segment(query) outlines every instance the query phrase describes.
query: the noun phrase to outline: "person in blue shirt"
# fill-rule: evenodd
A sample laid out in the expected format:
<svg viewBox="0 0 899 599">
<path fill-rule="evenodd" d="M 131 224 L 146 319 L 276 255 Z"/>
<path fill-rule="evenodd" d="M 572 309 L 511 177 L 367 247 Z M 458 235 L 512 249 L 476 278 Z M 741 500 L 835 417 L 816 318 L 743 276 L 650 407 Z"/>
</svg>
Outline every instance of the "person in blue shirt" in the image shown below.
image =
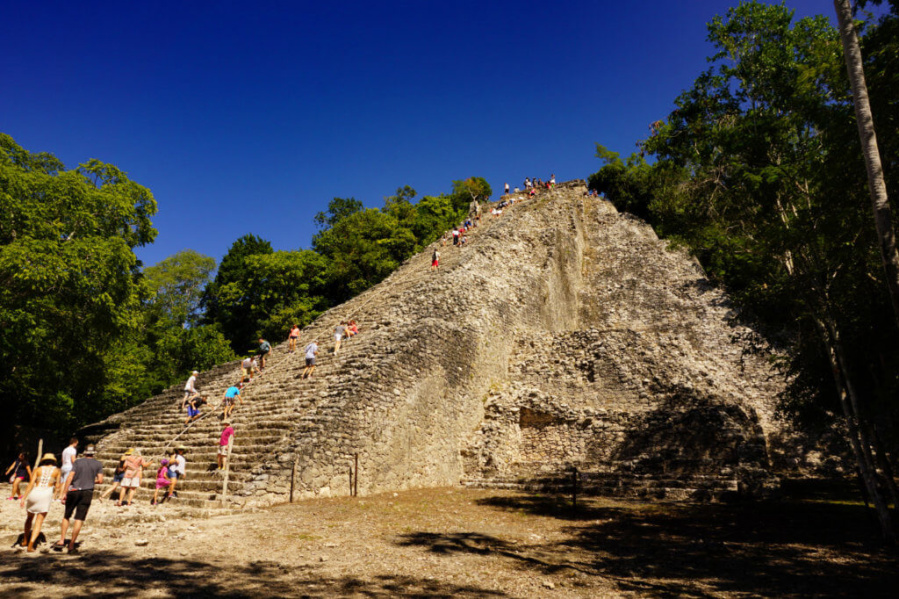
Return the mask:
<svg viewBox="0 0 899 599">
<path fill-rule="evenodd" d="M 262 338 L 259 338 L 260 348 L 260 371 L 264 370 L 266 365 L 266 358 L 271 351 L 271 346 L 269 342 Z"/>
<path fill-rule="evenodd" d="M 225 420 L 229 418 L 234 408 L 235 400 L 239 401 L 242 406 L 242 399 L 240 396 L 240 390 L 243 385 L 239 382 L 236 386 L 232 386 L 227 389 L 223 395 L 222 400 L 223 411 Z"/>
</svg>

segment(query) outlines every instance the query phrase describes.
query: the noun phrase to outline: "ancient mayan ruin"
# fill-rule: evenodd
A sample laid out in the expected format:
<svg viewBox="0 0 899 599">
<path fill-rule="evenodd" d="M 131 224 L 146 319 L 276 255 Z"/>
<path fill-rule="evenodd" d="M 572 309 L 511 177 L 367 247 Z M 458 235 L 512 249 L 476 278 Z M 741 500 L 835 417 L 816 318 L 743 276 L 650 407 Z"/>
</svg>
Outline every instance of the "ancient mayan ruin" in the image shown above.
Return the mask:
<svg viewBox="0 0 899 599">
<path fill-rule="evenodd" d="M 315 338 L 322 349 L 314 379 L 302 380 L 303 352 L 288 354 L 285 343 L 275 348 L 265 375 L 248 386 L 232 420 L 236 436 L 226 505 L 236 508 L 287 501 L 292 485 L 296 498 L 350 494 L 356 484 L 360 495 L 408 488 L 464 484 L 510 488 L 564 488 L 576 472 L 581 490 L 602 493 L 674 498 L 713 498 L 729 493 L 759 494 L 771 485 L 771 444 L 779 429 L 773 409 L 784 380 L 773 372 L 763 340 L 739 321 L 723 292 L 711 285 L 694 259 L 660 241 L 648 225 L 599 198 L 587 196 L 584 181 L 572 181 L 515 204 L 498 219 L 486 214 L 464 248 L 441 247 L 441 270 L 430 273 L 431 246 L 412 258 L 378 286 L 329 311 L 302 332 L 300 346 Z M 222 479 L 215 471 L 215 453 L 221 424 L 212 414 L 183 431 L 180 385 L 85 430 L 109 471 L 126 447 L 139 447 L 153 457 L 181 442 L 187 447 L 189 477 L 178 486 L 182 501 L 198 507 L 221 505 Z M 215 407 L 225 388 L 238 380 L 238 362 L 200 374 L 199 385 Z M 362 334 L 344 343 L 339 356 L 332 356 L 334 325 L 350 317 L 358 321 Z"/>
</svg>

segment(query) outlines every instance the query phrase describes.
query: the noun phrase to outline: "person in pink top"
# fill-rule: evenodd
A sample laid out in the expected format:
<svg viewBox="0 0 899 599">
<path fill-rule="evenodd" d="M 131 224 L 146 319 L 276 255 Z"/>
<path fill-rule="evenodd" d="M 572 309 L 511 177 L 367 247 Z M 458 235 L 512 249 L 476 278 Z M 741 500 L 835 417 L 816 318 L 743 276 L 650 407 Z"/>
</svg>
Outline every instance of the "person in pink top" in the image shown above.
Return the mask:
<svg viewBox="0 0 899 599">
<path fill-rule="evenodd" d="M 169 460 L 164 458 L 160 462 L 160 467 L 157 472 L 157 477 L 153 499 L 151 501 L 151 505 L 157 505 L 159 492 L 162 489 L 168 491 L 172 485 L 173 482 L 168 473 L 168 468 Z"/>
<path fill-rule="evenodd" d="M 219 447 L 217 457 L 219 470 L 223 469 L 226 463 L 228 456 L 228 449 L 229 441 L 235 434 L 234 430 L 228 420 L 226 420 L 222 423 L 225 427 L 221 434 Z"/>
<path fill-rule="evenodd" d="M 121 487 L 124 491 L 120 495 L 120 501 L 115 504 L 118 506 L 131 505 L 133 500 L 134 495 L 141 482 L 143 468 L 151 466 L 153 462 L 143 459 L 140 449 L 135 449 L 134 453 L 125 460 L 125 470 L 123 479 L 121 483 Z M 123 500 L 125 492 L 127 492 L 127 500 Z"/>
<path fill-rule="evenodd" d="M 295 350 L 297 342 L 300 336 L 300 329 L 297 324 L 294 324 L 289 333 L 289 353 L 293 353 Z"/>
</svg>

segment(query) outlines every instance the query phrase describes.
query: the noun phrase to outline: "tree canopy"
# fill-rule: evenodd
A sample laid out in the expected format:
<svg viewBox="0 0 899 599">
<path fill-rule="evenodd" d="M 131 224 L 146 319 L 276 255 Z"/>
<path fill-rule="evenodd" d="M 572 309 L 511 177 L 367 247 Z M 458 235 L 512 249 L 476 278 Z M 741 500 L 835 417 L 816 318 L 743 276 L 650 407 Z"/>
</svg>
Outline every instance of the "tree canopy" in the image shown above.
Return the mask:
<svg viewBox="0 0 899 599">
<path fill-rule="evenodd" d="M 185 325 L 196 320 L 202 295 L 216 266 L 214 259 L 203 255 L 193 250 L 187 249 L 167 258 L 155 265 L 148 267 L 143 271 L 150 297 L 149 303 L 162 314 L 176 324 Z"/>
<path fill-rule="evenodd" d="M 866 186 L 866 175 L 838 33 L 824 16 L 796 20 L 786 6 L 744 2 L 708 23 L 708 38 L 715 49 L 708 69 L 674 101 L 676 108 L 663 122 L 655 123 L 639 154 L 625 162 L 598 144 L 596 153 L 606 164 L 590 178 L 590 185 L 624 209 L 646 217 L 661 235 L 688 248 L 699 258 L 709 275 L 727 287 L 744 312 L 786 350 L 792 386 L 783 400 L 784 412 L 806 422 L 825 422 L 842 413 L 859 460 L 872 462 L 897 455 L 899 347 Z M 895 13 L 870 30 L 863 40 L 874 82 L 885 78 L 883 88 L 870 87 L 875 120 L 886 125 L 888 147 L 895 147 L 899 113 L 891 83 L 899 69 L 899 53 L 895 52 L 896 36 L 883 33 L 896 27 Z M 894 165 L 886 164 L 887 181 L 895 181 Z"/>
<path fill-rule="evenodd" d="M 6 423 L 23 422 L 62 426 L 103 412 L 103 392 L 108 376 L 103 357 L 117 341 L 140 325 L 141 291 L 139 265 L 132 249 L 150 243 L 157 234 L 149 219 L 156 213 L 156 202 L 148 189 L 132 181 L 116 167 L 93 159 L 70 171 L 57 159 L 48 153 L 33 154 L 18 146 L 10 136 L 0 133 L 0 330 L 3 338 L 0 347 L 0 399 Z"/>
</svg>

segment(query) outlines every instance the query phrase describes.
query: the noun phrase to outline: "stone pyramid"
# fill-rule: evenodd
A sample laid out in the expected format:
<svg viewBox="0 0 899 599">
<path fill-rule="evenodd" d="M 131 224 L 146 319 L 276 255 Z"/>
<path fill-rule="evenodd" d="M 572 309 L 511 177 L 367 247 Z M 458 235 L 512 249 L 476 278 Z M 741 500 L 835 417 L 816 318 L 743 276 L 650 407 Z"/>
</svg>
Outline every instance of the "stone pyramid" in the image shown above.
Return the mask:
<svg viewBox="0 0 899 599">
<path fill-rule="evenodd" d="M 580 488 L 597 492 L 672 497 L 717 497 L 727 493 L 757 493 L 770 484 L 770 441 L 779 431 L 773 408 L 784 383 L 770 365 L 766 345 L 752 330 L 740 324 L 725 295 L 708 282 L 697 262 L 683 252 L 669 249 L 644 222 L 588 195 L 583 181 L 571 181 L 529 199 L 522 196 L 498 218 L 486 213 L 464 248 L 441 247 L 441 270 L 430 272 L 431 246 L 412 258 L 379 285 L 329 311 L 302 332 L 301 345 L 315 338 L 322 349 L 314 379 L 302 380 L 303 356 L 278 345 L 264 376 L 252 382 L 232 419 L 236 432 L 227 506 L 240 507 L 285 501 L 293 488 L 296 497 L 369 493 L 430 486 L 457 485 L 566 489 L 576 469 Z M 158 457 L 176 442 L 186 445 L 189 467 L 182 500 L 199 507 L 220 506 L 222 479 L 213 471 L 220 423 L 210 416 L 183 430 L 179 386 L 88 429 L 109 469 L 124 448 L 137 446 Z M 202 390 L 216 399 L 239 376 L 236 362 L 200 375 Z M 358 321 L 362 334 L 344 343 L 338 356 L 332 356 L 334 325 L 350 317 Z"/>
</svg>

